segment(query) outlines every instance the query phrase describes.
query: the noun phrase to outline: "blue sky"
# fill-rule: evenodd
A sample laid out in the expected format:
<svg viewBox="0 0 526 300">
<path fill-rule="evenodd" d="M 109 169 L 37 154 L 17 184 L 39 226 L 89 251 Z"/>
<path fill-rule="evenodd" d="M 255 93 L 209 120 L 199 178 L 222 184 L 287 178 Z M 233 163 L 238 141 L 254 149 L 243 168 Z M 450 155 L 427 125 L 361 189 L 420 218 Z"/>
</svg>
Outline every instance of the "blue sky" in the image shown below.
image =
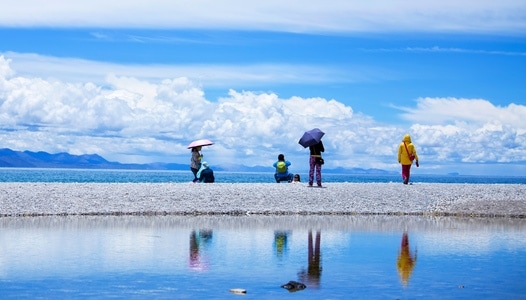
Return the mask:
<svg viewBox="0 0 526 300">
<path fill-rule="evenodd" d="M 298 171 L 307 168 L 308 152 L 296 143 L 305 130 L 318 127 L 325 131 L 327 167 L 354 167 L 399 170 L 396 158 L 397 146 L 405 132 L 411 134 L 421 160 L 420 173 L 440 173 L 526 175 L 526 4 L 519 1 L 443 1 L 439 4 L 432 1 L 311 1 L 307 3 L 270 1 L 182 1 L 114 1 L 110 4 L 97 0 L 87 3 L 48 1 L 44 7 L 40 2 L 28 0 L 5 7 L 0 13 L 0 109 L 1 146 L 18 150 L 81 153 L 97 153 L 112 161 L 145 163 L 158 161 L 188 163 L 189 155 L 186 145 L 195 139 L 208 138 L 217 143 L 203 151 L 209 164 L 241 163 L 248 165 L 271 165 L 279 153 L 284 153 Z"/>
</svg>

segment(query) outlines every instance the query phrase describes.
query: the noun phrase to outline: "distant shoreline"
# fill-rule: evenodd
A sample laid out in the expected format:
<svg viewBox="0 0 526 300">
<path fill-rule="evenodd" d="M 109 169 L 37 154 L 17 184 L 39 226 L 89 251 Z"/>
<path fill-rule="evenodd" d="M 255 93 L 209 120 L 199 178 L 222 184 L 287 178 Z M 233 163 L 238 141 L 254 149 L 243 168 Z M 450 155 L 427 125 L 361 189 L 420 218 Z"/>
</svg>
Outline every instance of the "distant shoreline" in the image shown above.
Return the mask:
<svg viewBox="0 0 526 300">
<path fill-rule="evenodd" d="M 412 185 L 404 185 L 400 183 L 327 183 L 324 188 L 309 188 L 304 184 L 240 183 L 193 184 L 187 183 L 7 183 L 0 183 L 0 217 L 88 215 L 283 215 L 410 215 L 421 216 L 490 217 L 526 218 L 526 184 L 455 184 L 423 183 Z"/>
</svg>

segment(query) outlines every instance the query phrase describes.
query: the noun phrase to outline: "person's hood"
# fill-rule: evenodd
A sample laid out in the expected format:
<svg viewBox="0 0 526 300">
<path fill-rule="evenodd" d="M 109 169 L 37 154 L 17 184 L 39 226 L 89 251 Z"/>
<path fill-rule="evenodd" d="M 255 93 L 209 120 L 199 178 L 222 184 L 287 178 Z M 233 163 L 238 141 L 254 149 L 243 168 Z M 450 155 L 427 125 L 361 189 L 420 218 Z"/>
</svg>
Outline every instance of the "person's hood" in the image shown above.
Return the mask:
<svg viewBox="0 0 526 300">
<path fill-rule="evenodd" d="M 209 166 L 207 162 L 202 162 L 202 164 L 201 164 L 203 169 L 205 169 L 209 168 Z"/>
<path fill-rule="evenodd" d="M 402 141 L 407 143 L 411 143 L 411 138 L 409 134 L 408 134 L 404 135 L 404 136 Z"/>
</svg>

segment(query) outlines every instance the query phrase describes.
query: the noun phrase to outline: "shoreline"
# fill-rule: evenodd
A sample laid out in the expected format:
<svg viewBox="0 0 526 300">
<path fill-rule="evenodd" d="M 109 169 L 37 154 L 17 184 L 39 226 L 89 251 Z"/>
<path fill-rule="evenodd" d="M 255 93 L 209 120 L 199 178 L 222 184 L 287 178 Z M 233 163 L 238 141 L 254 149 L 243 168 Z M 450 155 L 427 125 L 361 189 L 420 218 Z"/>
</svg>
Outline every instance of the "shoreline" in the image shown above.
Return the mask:
<svg viewBox="0 0 526 300">
<path fill-rule="evenodd" d="M 251 215 L 319 215 L 324 216 L 351 215 L 435 216 L 492 218 L 496 217 L 513 218 L 526 218 L 526 184 L 465 184 L 421 183 L 410 185 L 404 185 L 400 183 L 327 183 L 324 188 L 308 188 L 305 183 L 294 184 L 258 183 L 225 183 L 203 184 L 175 183 L 26 183 L 10 182 L 0 184 L 0 217 L 63 216 L 100 216 L 141 215 L 146 216 L 169 215 L 223 215 L 228 216 Z"/>
</svg>

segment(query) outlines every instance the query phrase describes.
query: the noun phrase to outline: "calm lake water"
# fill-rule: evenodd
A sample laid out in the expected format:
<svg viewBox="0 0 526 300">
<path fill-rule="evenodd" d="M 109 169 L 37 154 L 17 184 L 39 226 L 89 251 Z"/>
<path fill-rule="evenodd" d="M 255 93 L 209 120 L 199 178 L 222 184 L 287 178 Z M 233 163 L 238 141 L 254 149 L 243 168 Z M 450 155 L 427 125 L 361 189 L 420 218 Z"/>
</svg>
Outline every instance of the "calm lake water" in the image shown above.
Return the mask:
<svg viewBox="0 0 526 300">
<path fill-rule="evenodd" d="M 439 218 L 410 216 L 189 216 L 91 216 L 87 217 L 56 217 L 0 218 L 0 290 L 2 299 L 221 299 L 374 299 L 526 299 L 526 219 Z M 291 293 L 280 286 L 292 280 L 303 283 L 308 287 Z M 246 289 L 246 296 L 229 292 L 234 288 Z"/>
<path fill-rule="evenodd" d="M 193 178 L 191 171 L 128 170 L 97 170 L 75 169 L 49 169 L 27 168 L 0 168 L 0 182 L 76 182 L 127 183 L 150 182 L 156 183 L 169 182 L 175 182 L 179 183 L 190 182 Z M 526 184 L 526 176 L 479 176 L 457 175 L 432 175 L 420 174 L 416 171 L 412 171 L 411 182 L 452 183 L 503 184 Z M 401 182 L 401 176 L 397 174 L 339 174 L 323 173 L 323 182 L 330 182 Z M 274 183 L 273 173 L 237 172 L 215 172 L 216 182 L 225 183 Z M 304 182 L 309 174 L 299 173 Z"/>
</svg>

